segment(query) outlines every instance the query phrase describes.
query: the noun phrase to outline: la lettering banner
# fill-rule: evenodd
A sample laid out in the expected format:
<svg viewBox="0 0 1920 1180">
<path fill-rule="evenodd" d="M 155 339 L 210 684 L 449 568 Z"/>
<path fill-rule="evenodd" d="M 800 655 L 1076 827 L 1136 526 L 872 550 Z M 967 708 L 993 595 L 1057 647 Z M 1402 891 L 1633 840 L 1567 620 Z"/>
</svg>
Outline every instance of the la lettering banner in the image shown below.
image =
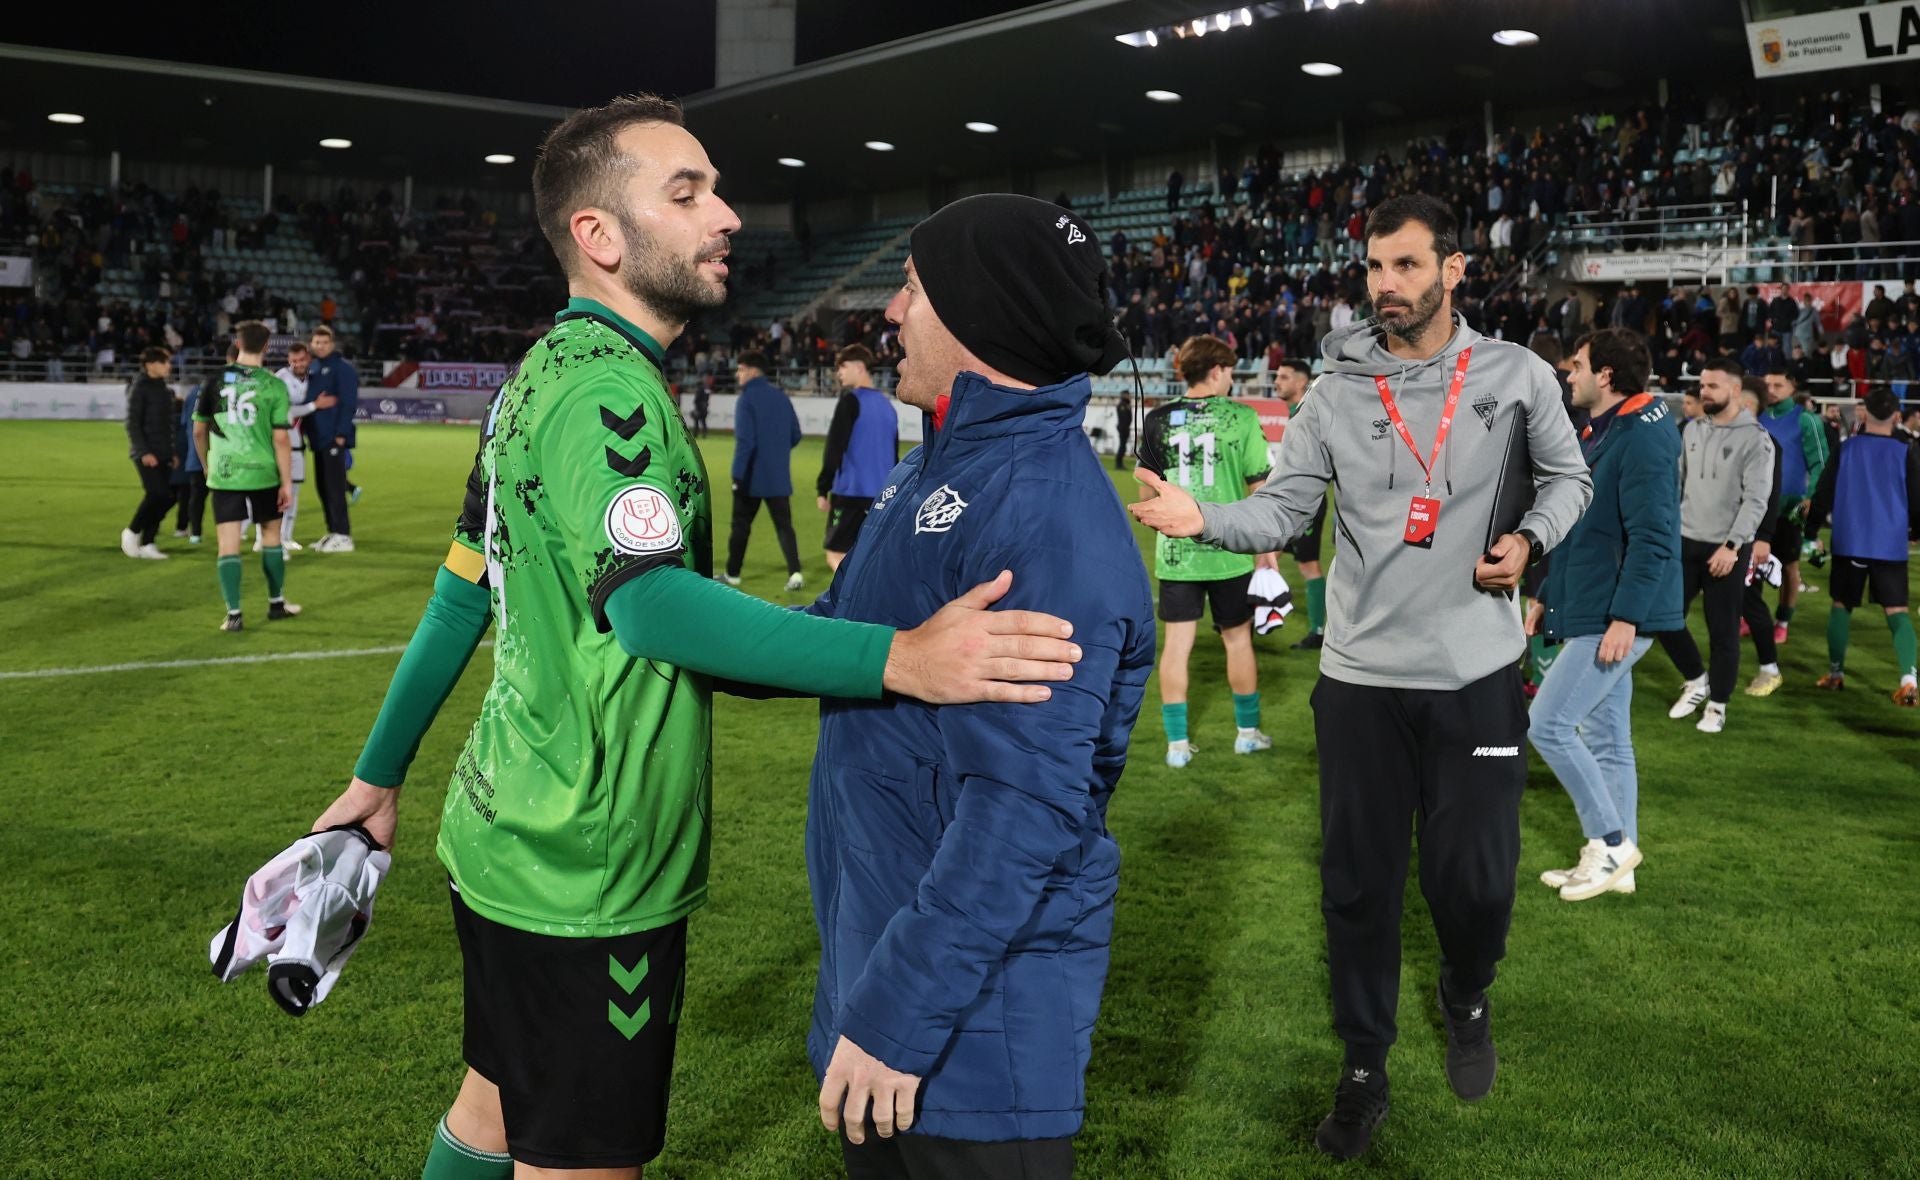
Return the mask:
<svg viewBox="0 0 1920 1180">
<path fill-rule="evenodd" d="M 1747 31 L 1754 72 L 1758 78 L 1920 61 L 1920 2 L 1880 4 L 1748 23 Z"/>
<path fill-rule="evenodd" d="M 508 378 L 509 366 L 503 363 L 478 363 L 422 362 L 418 367 L 418 387 L 423 390 L 491 391 L 503 385 Z"/>
</svg>

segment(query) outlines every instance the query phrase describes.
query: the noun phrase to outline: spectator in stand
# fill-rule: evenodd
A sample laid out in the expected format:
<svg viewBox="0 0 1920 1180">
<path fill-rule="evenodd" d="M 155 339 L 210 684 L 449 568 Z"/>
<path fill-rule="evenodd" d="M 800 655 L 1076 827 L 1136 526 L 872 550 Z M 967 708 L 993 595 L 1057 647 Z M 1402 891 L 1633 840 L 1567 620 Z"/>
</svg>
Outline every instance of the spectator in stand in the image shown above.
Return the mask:
<svg viewBox="0 0 1920 1180">
<path fill-rule="evenodd" d="M 171 473 L 180 461 L 174 449 L 177 434 L 173 392 L 166 382 L 171 370 L 171 358 L 164 348 L 150 347 L 141 355 L 143 375 L 130 385 L 127 394 L 126 428 L 132 459 L 143 488 L 143 496 L 128 527 L 121 532 L 121 551 L 128 557 L 162 561 L 168 556 L 155 545 L 156 533 L 175 499 L 171 486 Z"/>
<path fill-rule="evenodd" d="M 316 553 L 341 553 L 355 551 L 349 514 L 348 455 L 354 441 L 354 420 L 358 404 L 359 379 L 357 369 L 336 351 L 334 330 L 324 324 L 315 327 L 309 340 L 313 360 L 308 371 L 308 391 L 316 407 L 329 395 L 333 400 L 324 408 L 318 408 L 303 421 L 326 522 L 326 534 L 311 546 Z"/>
<path fill-rule="evenodd" d="M 739 586 L 753 520 L 764 502 L 789 571 L 786 588 L 793 592 L 805 587 L 790 508 L 792 491 L 791 452 L 802 441 L 801 425 L 788 395 L 766 377 L 771 363 L 763 353 L 747 352 L 738 357 L 735 374 L 739 394 L 735 411 L 735 445 L 732 469 L 733 509 L 724 578 L 728 585 Z"/>
<path fill-rule="evenodd" d="M 836 355 L 836 376 L 843 390 L 829 429 L 822 469 L 817 482 L 818 508 L 829 517 L 824 545 L 827 566 L 835 572 L 852 548 L 875 498 L 898 462 L 899 417 L 892 400 L 873 387 L 871 372 L 876 357 L 863 344 L 844 346 Z"/>
</svg>

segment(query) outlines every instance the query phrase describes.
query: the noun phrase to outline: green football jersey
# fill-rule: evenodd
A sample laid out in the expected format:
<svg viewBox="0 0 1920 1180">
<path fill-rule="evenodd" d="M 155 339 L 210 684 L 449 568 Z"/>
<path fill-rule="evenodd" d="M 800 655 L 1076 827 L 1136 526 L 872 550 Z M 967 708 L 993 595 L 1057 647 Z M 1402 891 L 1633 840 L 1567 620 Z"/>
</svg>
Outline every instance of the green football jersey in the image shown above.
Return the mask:
<svg viewBox="0 0 1920 1180">
<path fill-rule="evenodd" d="M 234 364 L 225 367 L 217 382 L 203 387 L 194 418 L 210 425 L 206 469 L 208 487 L 217 490 L 250 491 L 278 487 L 281 482 L 272 431 L 290 429 L 289 394 L 284 382 L 264 368 Z"/>
<path fill-rule="evenodd" d="M 711 801 L 711 686 L 706 678 L 670 665 L 633 659 L 620 648 L 603 610 L 611 593 L 636 576 L 671 563 L 711 576 L 711 516 L 705 463 L 676 411 L 661 371 L 660 348 L 651 338 L 598 303 L 576 299 L 527 355 L 491 407 L 470 496 L 481 504 L 463 515 L 448 568 L 483 563 L 496 615 L 495 675 L 452 777 L 437 848 L 469 908 L 496 922 L 547 936 L 603 937 L 662 926 L 685 916 L 705 899 Z"/>
<path fill-rule="evenodd" d="M 1157 407 L 1145 417 L 1138 453 L 1141 466 L 1183 488 L 1202 503 L 1227 503 L 1245 498 L 1250 481 L 1264 479 L 1270 471 L 1267 443 L 1256 410 L 1225 397 L 1183 398 Z M 1217 581 L 1249 574 L 1255 566 L 1253 556 L 1233 553 L 1196 539 L 1159 536 L 1156 547 L 1156 575 L 1163 581 Z"/>
</svg>

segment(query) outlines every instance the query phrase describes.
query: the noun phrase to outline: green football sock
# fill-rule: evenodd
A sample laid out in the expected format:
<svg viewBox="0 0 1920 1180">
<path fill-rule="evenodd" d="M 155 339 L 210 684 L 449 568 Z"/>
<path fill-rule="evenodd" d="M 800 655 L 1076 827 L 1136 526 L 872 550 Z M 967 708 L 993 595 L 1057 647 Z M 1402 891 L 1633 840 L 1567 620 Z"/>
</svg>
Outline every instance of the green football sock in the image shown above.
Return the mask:
<svg viewBox="0 0 1920 1180">
<path fill-rule="evenodd" d="M 455 1138 L 448 1130 L 444 1116 L 436 1130 L 422 1174 L 422 1180 L 510 1180 L 514 1171 L 514 1162 L 509 1154 L 479 1151 Z"/>
<path fill-rule="evenodd" d="M 237 613 L 241 608 L 241 595 L 242 559 L 238 554 L 219 556 L 217 560 L 217 571 L 223 597 L 228 611 Z"/>
<path fill-rule="evenodd" d="M 1796 606 L 1782 605 L 1777 608 L 1775 612 L 1776 621 L 1781 624 L 1789 624 L 1796 612 Z"/>
<path fill-rule="evenodd" d="M 1836 673 L 1842 671 L 1849 641 L 1850 615 L 1846 608 L 1836 605 L 1830 611 L 1827 630 L 1827 637 L 1830 667 Z"/>
<path fill-rule="evenodd" d="M 269 591 L 270 600 L 279 600 L 282 596 L 285 577 L 285 555 L 284 548 L 280 546 L 262 548 L 262 565 Z"/>
<path fill-rule="evenodd" d="M 1892 634 L 1894 651 L 1899 673 L 1903 678 L 1916 675 L 1917 651 L 1916 633 L 1910 613 L 1904 611 L 1887 615 L 1889 629 Z"/>
<path fill-rule="evenodd" d="M 1163 724 L 1169 743 L 1188 741 L 1188 706 L 1185 702 L 1177 704 L 1162 704 Z"/>
<path fill-rule="evenodd" d="M 1309 620 L 1312 630 L 1317 633 L 1324 632 L 1326 621 L 1326 578 L 1313 578 L 1306 581 L 1307 606 Z"/>
<path fill-rule="evenodd" d="M 1258 691 L 1248 694 L 1232 693 L 1233 706 L 1236 724 L 1240 729 L 1258 729 L 1261 718 L 1261 703 Z"/>
</svg>

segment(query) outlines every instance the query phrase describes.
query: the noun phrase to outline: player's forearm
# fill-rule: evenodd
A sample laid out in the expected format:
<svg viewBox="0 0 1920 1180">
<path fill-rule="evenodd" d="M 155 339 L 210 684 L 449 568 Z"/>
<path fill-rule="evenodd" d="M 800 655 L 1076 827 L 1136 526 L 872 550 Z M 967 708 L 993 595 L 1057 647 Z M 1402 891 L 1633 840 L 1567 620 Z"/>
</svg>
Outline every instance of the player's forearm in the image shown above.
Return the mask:
<svg viewBox="0 0 1920 1180">
<path fill-rule="evenodd" d="M 375 786 L 396 787 L 403 783 L 409 766 L 438 711 L 458 681 L 491 621 L 489 591 L 442 566 L 435 579 L 434 592 L 395 672 L 379 714 L 356 765 L 355 776 Z"/>
<path fill-rule="evenodd" d="M 285 429 L 276 429 L 273 433 L 274 448 L 280 483 L 283 487 L 292 484 L 291 466 L 291 446 L 289 432 Z"/>
<path fill-rule="evenodd" d="M 728 588 L 681 566 L 665 566 L 636 577 L 612 593 L 605 613 L 623 650 L 633 657 L 663 662 L 728 681 L 764 685 L 806 695 L 877 700 L 882 694 L 887 658 L 895 633 L 892 628 L 791 611 Z"/>
<path fill-rule="evenodd" d="M 203 470 L 207 469 L 207 459 L 209 430 L 205 423 L 196 423 L 193 429 L 193 444 L 201 466 Z"/>
</svg>

